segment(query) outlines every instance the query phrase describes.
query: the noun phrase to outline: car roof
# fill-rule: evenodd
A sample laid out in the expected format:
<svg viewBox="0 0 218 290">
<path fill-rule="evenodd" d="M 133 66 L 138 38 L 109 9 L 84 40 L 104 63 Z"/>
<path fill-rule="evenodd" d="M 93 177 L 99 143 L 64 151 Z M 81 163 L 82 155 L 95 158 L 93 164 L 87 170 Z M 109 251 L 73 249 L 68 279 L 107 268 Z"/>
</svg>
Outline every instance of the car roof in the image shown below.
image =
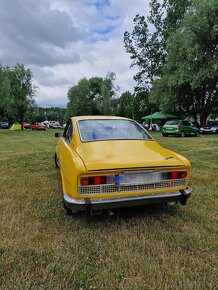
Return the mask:
<svg viewBox="0 0 218 290">
<path fill-rule="evenodd" d="M 92 116 L 78 116 L 72 117 L 70 118 L 76 121 L 85 120 L 109 120 L 107 119 L 113 120 L 111 119 L 118 120 L 130 120 L 132 119 L 116 116 L 96 116 L 90 115 Z"/>
</svg>

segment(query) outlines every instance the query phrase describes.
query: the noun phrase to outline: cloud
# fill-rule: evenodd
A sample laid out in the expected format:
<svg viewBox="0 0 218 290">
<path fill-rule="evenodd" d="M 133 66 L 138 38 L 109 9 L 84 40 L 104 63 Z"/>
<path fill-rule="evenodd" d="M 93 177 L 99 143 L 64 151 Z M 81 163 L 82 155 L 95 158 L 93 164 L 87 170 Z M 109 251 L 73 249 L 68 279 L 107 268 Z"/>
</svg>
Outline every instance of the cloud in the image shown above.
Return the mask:
<svg viewBox="0 0 218 290">
<path fill-rule="evenodd" d="M 131 63 L 130 57 L 125 51 L 123 43 L 123 35 L 126 30 L 130 32 L 133 28 L 133 18 L 138 13 L 145 15 L 148 13 L 148 3 L 143 0 L 72 0 L 30 0 L 26 1 L 20 0 L 1 0 L 0 19 L 0 62 L 4 65 L 13 65 L 19 62 L 30 68 L 33 73 L 35 81 L 39 87 L 36 100 L 39 105 L 44 106 L 54 105 L 63 106 L 67 104 L 67 92 L 69 87 L 76 84 L 81 78 L 85 77 L 100 76 L 105 77 L 108 71 L 115 72 L 117 76 L 116 85 L 120 87 L 120 92 L 127 90 L 133 91 L 134 84 L 133 76 L 137 70 L 129 68 Z"/>
<path fill-rule="evenodd" d="M 75 51 L 72 51 L 72 44 L 82 38 L 82 34 L 75 28 L 72 21 L 66 12 L 51 9 L 48 2 L 44 0 L 36 1 L 30 0 L 26 1 L 18 0 L 11 1 L 1 0 L 0 19 L 1 54 L 0 59 L 9 64 L 19 62 L 38 65 L 54 65 L 61 62 L 75 62 L 79 61 L 79 53 Z M 67 58 L 64 52 L 68 52 Z M 69 51 L 71 51 L 71 54 L 69 58 Z"/>
</svg>

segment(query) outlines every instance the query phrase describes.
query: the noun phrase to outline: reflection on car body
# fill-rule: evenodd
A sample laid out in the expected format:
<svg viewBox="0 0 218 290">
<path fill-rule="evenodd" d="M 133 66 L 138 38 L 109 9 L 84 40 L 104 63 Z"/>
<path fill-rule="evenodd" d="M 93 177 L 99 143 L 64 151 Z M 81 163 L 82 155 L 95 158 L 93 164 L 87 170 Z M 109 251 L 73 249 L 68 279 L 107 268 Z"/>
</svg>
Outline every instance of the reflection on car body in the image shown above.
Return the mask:
<svg viewBox="0 0 218 290">
<path fill-rule="evenodd" d="M 135 121 L 120 117 L 85 116 L 81 117 L 74 117 L 69 120 L 64 131 L 63 135 L 58 141 L 55 153 L 55 159 L 56 165 L 60 168 L 63 190 L 64 206 L 74 212 L 78 211 L 116 208 L 130 206 L 165 202 L 178 201 L 185 205 L 187 198 L 191 195 L 191 190 L 188 184 L 190 177 L 190 162 L 185 158 L 180 155 L 162 147 L 148 134 L 146 130 Z"/>
</svg>

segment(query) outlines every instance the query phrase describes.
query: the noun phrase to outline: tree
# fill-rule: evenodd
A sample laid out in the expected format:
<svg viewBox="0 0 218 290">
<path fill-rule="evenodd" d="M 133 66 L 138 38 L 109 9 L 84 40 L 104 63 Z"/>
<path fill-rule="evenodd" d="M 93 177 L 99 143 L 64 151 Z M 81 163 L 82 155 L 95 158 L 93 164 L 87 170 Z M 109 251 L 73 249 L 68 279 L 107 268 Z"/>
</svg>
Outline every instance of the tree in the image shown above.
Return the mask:
<svg viewBox="0 0 218 290">
<path fill-rule="evenodd" d="M 165 0 L 161 3 L 157 0 L 151 0 L 150 5 L 150 15 L 146 18 L 137 14 L 134 19 L 134 28 L 131 33 L 126 31 L 124 34 L 124 45 L 132 60 L 132 66 L 137 66 L 139 72 L 134 77 L 137 83 L 136 91 L 150 91 L 151 83 L 156 79 L 162 76 L 162 67 L 167 56 L 167 42 L 171 36 L 171 32 L 175 30 L 179 25 L 189 4 L 190 0 Z"/>
<path fill-rule="evenodd" d="M 191 114 L 197 120 L 197 114 L 200 114 L 201 123 L 204 123 L 209 114 L 217 111 L 217 82 L 218 78 L 217 74 L 218 68 L 217 60 L 218 52 L 218 13 L 217 9 L 218 4 L 216 0 L 207 1 L 203 0 L 166 0 L 160 3 L 156 0 L 150 2 L 151 11 L 147 21 L 144 16 L 137 15 L 134 20 L 135 27 L 132 33 L 126 32 L 124 36 L 124 42 L 127 52 L 130 53 L 133 61 L 132 65 L 136 65 L 139 69 L 138 73 L 135 77 L 138 86 L 137 91 L 151 91 L 151 96 L 150 101 L 159 104 L 160 108 L 165 111 L 178 112 L 182 115 L 187 114 Z"/>
<path fill-rule="evenodd" d="M 32 74 L 30 70 L 31 69 L 25 69 L 23 65 L 17 64 L 11 72 L 10 76 L 11 92 L 11 104 L 13 108 L 13 112 L 21 124 L 23 123 L 25 116 L 25 114 L 30 106 L 33 105 L 31 101 L 34 94 L 33 82 L 32 81 Z"/>
<path fill-rule="evenodd" d="M 195 0 L 187 11 L 180 26 L 171 36 L 171 43 L 168 44 L 168 55 L 167 60 L 162 69 L 163 77 L 153 83 L 152 98 L 154 102 L 161 95 L 160 103 L 163 110 L 169 107 L 178 109 L 184 114 L 188 112 L 197 120 L 197 114 L 200 114 L 200 121 L 203 125 L 211 113 L 217 112 L 218 104 L 218 35 L 218 3 L 214 0 L 209 1 L 203 0 Z"/>
<path fill-rule="evenodd" d="M 108 73 L 106 78 L 97 77 L 93 77 L 89 79 L 84 78 L 79 81 L 77 85 L 74 86 L 69 89 L 68 94 L 69 101 L 67 106 L 66 119 L 72 116 L 79 115 L 104 115 L 109 114 L 107 115 L 112 115 L 116 113 L 117 106 L 116 95 L 116 91 L 114 87 L 113 82 L 115 75 L 114 73 Z"/>
<path fill-rule="evenodd" d="M 28 110 L 26 114 L 25 115 L 25 120 L 33 124 L 33 123 L 38 122 L 42 122 L 46 120 L 53 121 L 58 121 L 61 123 L 59 124 L 64 124 L 65 121 L 64 116 L 65 118 L 66 108 L 53 107 L 43 108 L 35 105 L 28 109 Z"/>
<path fill-rule="evenodd" d="M 134 120 L 134 95 L 127 91 L 122 94 L 119 99 L 119 109 L 118 114 L 121 116 L 129 118 L 133 118 Z"/>
<path fill-rule="evenodd" d="M 8 110 L 7 105 L 7 101 L 6 100 L 9 95 L 9 90 L 10 86 L 9 84 L 9 80 L 6 76 L 6 71 L 4 67 L 0 65 L 0 112 L 1 120 L 9 121 L 8 120 L 7 112 Z"/>
<path fill-rule="evenodd" d="M 17 64 L 14 68 L 6 67 L 1 67 L 0 70 L 0 109 L 7 118 L 14 121 L 18 121 L 22 124 L 24 120 L 27 110 L 32 106 L 34 102 L 33 98 L 34 92 L 34 86 L 32 80 L 32 74 L 29 69 L 25 69 L 23 65 Z"/>
</svg>

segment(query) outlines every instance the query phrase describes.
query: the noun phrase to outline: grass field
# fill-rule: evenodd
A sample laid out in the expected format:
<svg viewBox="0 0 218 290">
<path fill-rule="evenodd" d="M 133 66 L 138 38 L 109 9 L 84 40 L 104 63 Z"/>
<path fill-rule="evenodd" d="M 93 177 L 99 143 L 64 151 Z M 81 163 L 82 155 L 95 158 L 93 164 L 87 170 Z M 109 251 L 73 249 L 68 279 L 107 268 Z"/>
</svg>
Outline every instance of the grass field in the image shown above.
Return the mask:
<svg viewBox="0 0 218 290">
<path fill-rule="evenodd" d="M 53 157 L 56 142 L 53 131 L 41 132 L 31 131 L 15 132 L 3 130 L 0 133 L 0 289 L 135 289 L 218 289 L 217 270 L 217 251 L 218 247 L 217 222 L 218 158 L 218 135 L 183 138 L 170 137 L 164 139 L 159 133 L 153 134 L 156 140 L 166 147 L 180 153 L 189 159 L 192 164 L 192 172 L 191 185 L 193 189 L 193 194 L 185 207 L 180 205 L 172 207 L 152 206 L 118 210 L 115 218 L 110 218 L 104 215 L 93 218 L 88 224 L 83 214 L 73 218 L 66 215 L 62 207 L 62 191 L 59 173 L 54 166 Z"/>
</svg>

